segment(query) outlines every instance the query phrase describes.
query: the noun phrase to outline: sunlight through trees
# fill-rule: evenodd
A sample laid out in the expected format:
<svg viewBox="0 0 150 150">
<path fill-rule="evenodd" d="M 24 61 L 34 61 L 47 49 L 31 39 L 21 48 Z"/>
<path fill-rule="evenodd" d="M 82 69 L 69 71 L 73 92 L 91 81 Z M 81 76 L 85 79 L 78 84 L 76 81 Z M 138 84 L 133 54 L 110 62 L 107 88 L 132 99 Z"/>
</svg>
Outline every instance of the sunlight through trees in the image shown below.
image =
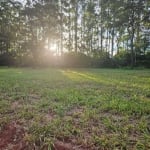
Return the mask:
<svg viewBox="0 0 150 150">
<path fill-rule="evenodd" d="M 0 2 L 0 64 L 3 65 L 16 64 L 21 65 L 33 64 L 48 64 L 52 61 L 46 62 L 44 60 L 52 59 L 53 55 L 57 56 L 62 59 L 61 64 L 65 61 L 66 57 L 71 56 L 78 60 L 82 54 L 87 60 L 88 58 L 87 66 L 92 66 L 94 61 L 94 66 L 106 66 L 103 64 L 110 64 L 107 66 L 129 66 L 133 67 L 139 65 L 148 67 L 150 64 L 149 60 L 150 56 L 150 36 L 149 38 L 150 30 L 150 2 L 147 0 L 118 0 L 116 1 L 108 0 L 66 0 L 6 0 Z"/>
</svg>

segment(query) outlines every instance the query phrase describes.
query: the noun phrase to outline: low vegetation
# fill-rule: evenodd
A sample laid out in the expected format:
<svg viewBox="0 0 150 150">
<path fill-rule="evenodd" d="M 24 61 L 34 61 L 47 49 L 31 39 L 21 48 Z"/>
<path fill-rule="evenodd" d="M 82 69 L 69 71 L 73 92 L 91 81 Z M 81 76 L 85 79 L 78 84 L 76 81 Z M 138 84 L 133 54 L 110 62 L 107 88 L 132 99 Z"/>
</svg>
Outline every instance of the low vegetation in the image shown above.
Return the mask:
<svg viewBox="0 0 150 150">
<path fill-rule="evenodd" d="M 38 149 L 42 150 L 46 149 L 67 150 L 101 150 L 126 149 L 131 150 L 135 149 L 140 150 L 146 150 L 150 149 L 150 70 L 124 70 L 118 69 L 114 70 L 100 69 L 15 69 L 1 68 L 0 71 L 0 149 Z"/>
</svg>

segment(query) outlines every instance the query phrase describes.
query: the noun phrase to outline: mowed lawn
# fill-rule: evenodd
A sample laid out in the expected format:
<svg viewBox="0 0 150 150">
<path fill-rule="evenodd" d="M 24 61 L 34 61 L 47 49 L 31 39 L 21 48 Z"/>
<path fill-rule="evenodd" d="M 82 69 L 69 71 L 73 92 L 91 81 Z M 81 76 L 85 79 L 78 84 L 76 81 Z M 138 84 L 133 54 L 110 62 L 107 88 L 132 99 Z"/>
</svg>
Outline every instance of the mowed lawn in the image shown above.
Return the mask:
<svg viewBox="0 0 150 150">
<path fill-rule="evenodd" d="M 49 149 L 60 150 L 137 150 L 146 150 L 150 149 L 150 70 L 137 70 L 105 69 L 26 69 L 4 68 L 0 68 L 0 149 L 17 150 L 25 149 L 26 150 L 51 150 Z"/>
</svg>

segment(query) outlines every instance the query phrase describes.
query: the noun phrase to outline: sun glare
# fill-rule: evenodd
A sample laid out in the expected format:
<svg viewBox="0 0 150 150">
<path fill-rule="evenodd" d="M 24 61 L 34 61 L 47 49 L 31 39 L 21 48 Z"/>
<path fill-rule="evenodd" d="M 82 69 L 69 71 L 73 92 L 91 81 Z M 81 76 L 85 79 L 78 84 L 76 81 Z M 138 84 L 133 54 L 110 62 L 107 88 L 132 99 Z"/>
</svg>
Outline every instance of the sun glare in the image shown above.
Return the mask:
<svg viewBox="0 0 150 150">
<path fill-rule="evenodd" d="M 59 47 L 60 46 L 56 43 L 53 43 L 49 44 L 48 50 L 53 53 L 53 56 L 60 56 L 61 55 Z"/>
<path fill-rule="evenodd" d="M 57 48 L 58 48 L 56 44 L 50 44 L 50 46 L 49 46 L 51 51 L 56 52 L 57 52 Z"/>
<path fill-rule="evenodd" d="M 45 48 L 52 52 L 56 54 L 58 53 L 58 45 L 55 43 L 50 43 L 49 45 L 47 44 L 46 43 Z"/>
</svg>

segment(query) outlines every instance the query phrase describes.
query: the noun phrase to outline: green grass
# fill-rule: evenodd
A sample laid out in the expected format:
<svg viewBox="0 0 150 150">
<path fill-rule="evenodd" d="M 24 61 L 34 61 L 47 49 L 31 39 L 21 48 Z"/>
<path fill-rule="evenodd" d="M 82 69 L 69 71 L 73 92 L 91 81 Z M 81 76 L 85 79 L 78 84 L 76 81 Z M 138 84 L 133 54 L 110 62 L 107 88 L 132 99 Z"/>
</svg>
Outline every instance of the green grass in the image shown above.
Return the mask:
<svg viewBox="0 0 150 150">
<path fill-rule="evenodd" d="M 150 149 L 150 70 L 142 70 L 100 69 L 28 69 L 0 68 L 0 130 L 2 130 L 5 125 L 15 120 L 21 123 L 26 132 L 24 139 L 28 142 L 31 147 L 35 146 L 42 150 L 46 144 L 50 150 L 51 149 L 55 141 L 61 141 L 65 143 L 70 143 L 74 149 L 85 149 L 94 150 L 98 149 L 107 150 L 127 149 L 132 150 L 136 149 L 139 150 L 146 150 Z"/>
</svg>

